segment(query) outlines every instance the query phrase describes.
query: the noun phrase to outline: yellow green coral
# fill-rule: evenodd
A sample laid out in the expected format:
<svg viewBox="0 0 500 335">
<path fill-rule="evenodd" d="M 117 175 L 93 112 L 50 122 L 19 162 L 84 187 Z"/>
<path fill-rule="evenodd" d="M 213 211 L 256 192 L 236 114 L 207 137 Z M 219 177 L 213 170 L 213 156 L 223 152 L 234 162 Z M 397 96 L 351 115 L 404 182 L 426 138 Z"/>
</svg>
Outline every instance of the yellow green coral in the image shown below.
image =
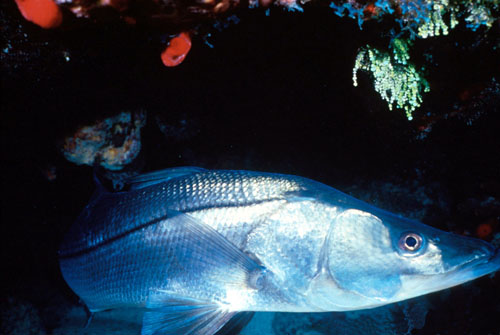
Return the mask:
<svg viewBox="0 0 500 335">
<path fill-rule="evenodd" d="M 450 10 L 449 4 L 449 0 L 437 0 L 433 2 L 432 6 L 427 15 L 428 15 L 427 19 L 422 22 L 418 27 L 418 37 L 424 38 L 442 35 L 448 35 L 449 29 L 453 29 L 458 22 L 456 19 L 455 14 L 452 7 L 450 14 L 450 18 L 449 23 L 446 23 L 444 17 L 443 17 L 446 12 Z"/>
<path fill-rule="evenodd" d="M 357 71 L 362 70 L 370 72 L 374 78 L 374 85 L 376 90 L 392 109 L 394 105 L 405 110 L 408 119 L 412 120 L 412 114 L 420 105 L 422 101 L 422 93 L 430 90 L 429 84 L 422 75 L 409 60 L 409 50 L 414 39 L 446 35 L 459 23 L 459 19 L 465 22 L 467 27 L 474 30 L 483 25 L 489 30 L 498 19 L 498 13 L 500 6 L 500 0 L 377 0 L 367 5 L 363 2 L 352 0 L 346 1 L 333 1 L 329 6 L 336 10 L 336 14 L 342 16 L 346 14 L 351 17 L 356 18 L 360 24 L 367 19 L 364 15 L 372 5 L 384 14 L 395 15 L 396 21 L 400 24 L 401 30 L 391 42 L 390 48 L 393 52 L 381 51 L 367 46 L 361 49 L 357 55 L 353 71 L 353 84 L 357 87 Z M 407 36 L 406 40 L 400 36 Z"/>
<path fill-rule="evenodd" d="M 393 43 L 393 57 L 390 53 L 381 51 L 367 46 L 361 49 L 356 58 L 353 70 L 353 85 L 357 87 L 357 72 L 360 70 L 369 71 L 373 75 L 375 90 L 379 93 L 383 100 L 387 101 L 389 109 L 392 109 L 394 104 L 405 111 L 407 118 L 411 121 L 413 111 L 419 107 L 422 101 L 422 92 L 428 92 L 430 88 L 427 82 L 413 64 L 409 63 L 408 49 L 409 45 L 407 41 L 395 39 Z"/>
<path fill-rule="evenodd" d="M 498 18 L 492 15 L 491 9 L 498 10 L 500 6 L 500 2 L 497 0 L 485 0 L 477 1 L 469 0 L 466 5 L 466 9 L 467 15 L 465 19 L 467 27 L 475 31 L 479 26 L 484 25 L 489 29 Z"/>
</svg>

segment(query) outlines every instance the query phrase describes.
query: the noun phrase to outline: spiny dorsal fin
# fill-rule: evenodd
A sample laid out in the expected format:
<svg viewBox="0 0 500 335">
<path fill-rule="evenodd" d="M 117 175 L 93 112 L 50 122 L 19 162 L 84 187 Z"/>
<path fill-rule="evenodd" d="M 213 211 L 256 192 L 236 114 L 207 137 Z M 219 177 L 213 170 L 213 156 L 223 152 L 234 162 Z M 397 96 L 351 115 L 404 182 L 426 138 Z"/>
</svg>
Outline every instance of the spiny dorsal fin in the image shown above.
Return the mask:
<svg viewBox="0 0 500 335">
<path fill-rule="evenodd" d="M 94 182 L 96 188 L 89 201 L 89 204 L 95 202 L 104 194 L 110 193 L 103 184 L 100 177 L 99 176 L 98 169 L 94 167 L 93 176 Z"/>
<path fill-rule="evenodd" d="M 199 167 L 175 167 L 177 168 L 172 168 L 160 170 L 138 175 L 130 178 L 126 181 L 130 186 L 131 190 L 141 189 L 149 186 L 167 181 L 178 177 L 196 173 L 208 171 L 207 170 Z"/>
</svg>

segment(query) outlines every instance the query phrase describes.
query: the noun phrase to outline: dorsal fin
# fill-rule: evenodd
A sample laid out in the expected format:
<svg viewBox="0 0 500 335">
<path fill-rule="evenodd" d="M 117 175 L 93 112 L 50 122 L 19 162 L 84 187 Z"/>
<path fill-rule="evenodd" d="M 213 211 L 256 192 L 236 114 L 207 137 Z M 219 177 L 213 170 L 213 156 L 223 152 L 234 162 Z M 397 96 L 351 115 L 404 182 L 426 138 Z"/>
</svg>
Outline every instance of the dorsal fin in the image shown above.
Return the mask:
<svg viewBox="0 0 500 335">
<path fill-rule="evenodd" d="M 155 184 L 164 182 L 178 177 L 196 173 L 208 171 L 207 170 L 199 167 L 191 167 L 179 167 L 160 170 L 138 175 L 130 178 L 126 181 L 129 186 L 130 184 L 130 189 L 133 190 L 141 189 Z"/>
<path fill-rule="evenodd" d="M 100 178 L 98 174 L 100 172 L 95 168 L 94 167 L 93 176 L 93 177 L 95 185 L 95 190 L 91 197 L 89 201 L 89 204 L 96 201 L 102 195 L 108 193 L 110 193 L 106 188 Z"/>
</svg>

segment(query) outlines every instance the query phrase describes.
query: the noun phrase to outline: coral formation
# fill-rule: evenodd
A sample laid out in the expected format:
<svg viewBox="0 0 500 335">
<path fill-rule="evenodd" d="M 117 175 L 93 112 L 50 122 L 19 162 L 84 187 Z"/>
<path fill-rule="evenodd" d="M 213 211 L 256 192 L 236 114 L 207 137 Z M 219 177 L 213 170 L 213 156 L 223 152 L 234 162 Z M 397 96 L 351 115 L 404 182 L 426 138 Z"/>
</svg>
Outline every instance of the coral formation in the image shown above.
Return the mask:
<svg viewBox="0 0 500 335">
<path fill-rule="evenodd" d="M 383 100 L 387 101 L 390 110 L 395 103 L 397 108 L 403 108 L 408 119 L 412 120 L 412 112 L 422 104 L 422 92 L 429 92 L 429 85 L 421 73 L 414 65 L 408 62 L 409 58 L 408 51 L 409 42 L 399 39 L 395 39 L 392 45 L 394 51 L 392 55 L 374 48 L 367 46 L 361 49 L 356 58 L 353 70 L 353 85 L 358 86 L 357 73 L 360 70 L 369 71 L 373 75 L 375 90 L 379 93 Z"/>
<path fill-rule="evenodd" d="M 123 112 L 118 115 L 101 121 L 94 125 L 82 127 L 71 137 L 66 138 L 63 149 L 64 156 L 70 161 L 80 165 L 83 164 L 92 166 L 98 164 L 109 170 L 120 170 L 126 165 L 131 163 L 137 156 L 141 150 L 140 129 L 145 125 L 145 112 L 139 112 L 135 113 L 127 112 Z"/>
<path fill-rule="evenodd" d="M 366 4 L 362 1 L 334 1 L 330 5 L 338 16 L 346 16 L 356 19 L 361 29 L 364 21 L 383 16 L 392 16 L 399 25 L 399 31 L 391 31 L 392 37 L 389 47 L 396 52 L 391 56 L 386 52 L 366 46 L 360 50 L 355 62 L 353 78 L 354 86 L 357 86 L 357 71 L 361 69 L 371 72 L 374 78 L 375 89 L 388 104 L 390 110 L 395 102 L 397 107 L 404 109 L 408 119 L 412 120 L 412 112 L 420 106 L 422 101 L 422 92 L 430 91 L 430 86 L 413 64 L 408 63 L 409 55 L 410 41 L 418 38 L 423 39 L 449 34 L 449 31 L 457 26 L 461 18 L 466 22 L 466 26 L 474 31 L 484 25 L 488 30 L 498 18 L 497 14 L 499 7 L 498 1 L 491 0 L 473 1 L 469 0 L 463 1 L 437 0 L 433 1 L 425 0 L 380 0 Z"/>
<path fill-rule="evenodd" d="M 312 335 L 336 335 L 344 334 L 377 335 L 381 334 L 392 335 L 411 334 L 411 330 L 423 328 L 430 305 L 425 296 L 415 300 L 367 310 L 339 313 L 317 313 L 301 314 L 279 313 L 258 313 L 249 325 L 242 331 L 242 335 L 256 335 L 260 334 L 275 335 L 295 334 Z"/>
</svg>

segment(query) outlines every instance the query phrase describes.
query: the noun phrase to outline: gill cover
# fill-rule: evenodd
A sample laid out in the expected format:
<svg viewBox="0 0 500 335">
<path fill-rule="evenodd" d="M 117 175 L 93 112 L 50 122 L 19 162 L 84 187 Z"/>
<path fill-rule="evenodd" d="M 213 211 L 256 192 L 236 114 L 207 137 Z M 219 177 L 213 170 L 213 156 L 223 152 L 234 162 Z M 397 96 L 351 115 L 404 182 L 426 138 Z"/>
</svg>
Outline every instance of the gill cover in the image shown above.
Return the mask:
<svg viewBox="0 0 500 335">
<path fill-rule="evenodd" d="M 397 264 L 398 260 L 393 247 L 390 231 L 378 217 L 366 212 L 355 209 L 349 209 L 340 214 L 330 228 L 328 262 L 330 271 L 334 279 L 342 289 L 367 297 L 383 301 L 388 300 L 397 293 L 401 285 Z"/>
</svg>

